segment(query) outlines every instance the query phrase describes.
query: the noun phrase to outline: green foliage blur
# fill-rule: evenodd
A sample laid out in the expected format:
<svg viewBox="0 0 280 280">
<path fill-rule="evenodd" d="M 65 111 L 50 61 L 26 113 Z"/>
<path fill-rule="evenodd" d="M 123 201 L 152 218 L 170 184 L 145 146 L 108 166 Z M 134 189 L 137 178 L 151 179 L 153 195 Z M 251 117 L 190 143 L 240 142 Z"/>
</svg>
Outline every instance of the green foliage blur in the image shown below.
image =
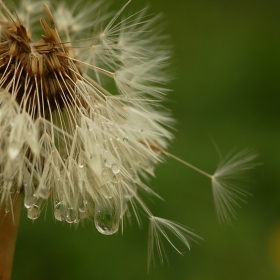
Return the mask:
<svg viewBox="0 0 280 280">
<path fill-rule="evenodd" d="M 154 214 L 169 219 L 179 222 L 195 230 L 204 240 L 193 244 L 190 252 L 179 243 L 174 242 L 185 252 L 184 257 L 177 254 L 167 243 L 165 247 L 170 262 L 162 267 L 159 262 L 147 272 L 147 254 L 148 224 L 143 216 L 143 228 L 139 229 L 136 221 L 114 236 L 103 236 L 97 232 L 91 222 L 77 228 L 55 221 L 50 208 L 44 219 L 44 212 L 36 222 L 27 219 L 26 209 L 22 211 L 22 216 L 14 262 L 13 280 L 43 280 L 102 279 L 106 280 L 125 279 L 142 280 L 146 279 L 209 280 L 280 280 L 280 132 L 279 128 L 280 114 L 280 2 L 273 0 L 262 1 L 258 0 L 229 1 L 225 0 L 198 0 L 194 1 L 180 0 L 149 0 L 145 1 L 133 0 L 124 13 L 130 14 L 149 4 L 151 13 L 163 12 L 166 23 L 166 34 L 170 34 L 170 44 L 173 45 L 172 71 L 176 77 L 169 87 L 173 90 L 166 105 L 172 109 L 174 116 L 178 121 L 175 133 L 176 138 L 169 151 L 208 172 L 213 172 L 219 159 L 215 146 L 216 144 L 224 156 L 234 148 L 238 151 L 248 147 L 258 150 L 260 155 L 259 160 L 263 164 L 250 174 L 252 180 L 248 184 L 248 191 L 252 194 L 238 211 L 238 220 L 233 222 L 233 227 L 220 226 L 216 218 L 210 184 L 207 178 L 170 159 L 156 169 L 156 178 L 151 180 L 149 185 L 164 198 L 165 202 L 146 199 Z M 112 2 L 113 9 L 118 10 L 126 0 Z"/>
</svg>

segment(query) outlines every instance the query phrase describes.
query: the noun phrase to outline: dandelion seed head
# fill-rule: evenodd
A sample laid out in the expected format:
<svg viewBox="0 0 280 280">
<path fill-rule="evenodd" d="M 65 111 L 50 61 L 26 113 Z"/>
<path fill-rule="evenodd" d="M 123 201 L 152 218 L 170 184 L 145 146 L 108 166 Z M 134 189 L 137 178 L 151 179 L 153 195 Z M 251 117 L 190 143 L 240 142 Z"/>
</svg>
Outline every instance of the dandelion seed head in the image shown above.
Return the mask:
<svg viewBox="0 0 280 280">
<path fill-rule="evenodd" d="M 174 222 L 154 216 L 145 204 L 138 193 L 139 189 L 150 195 L 159 196 L 144 183 L 154 172 L 155 165 L 163 161 L 163 155 L 170 155 L 166 151 L 174 136 L 170 131 L 175 121 L 161 104 L 168 90 L 165 85 L 171 80 L 167 70 L 169 63 L 170 51 L 166 39 L 158 25 L 161 16 L 148 17 L 146 8 L 128 17 L 121 16 L 129 2 L 115 14 L 103 12 L 104 1 L 98 1 L 93 4 L 78 1 L 70 8 L 64 3 L 59 3 L 49 7 L 41 1 L 22 0 L 17 12 L 0 1 L 0 207 L 5 204 L 7 214 L 13 209 L 12 193 L 16 190 L 24 195 L 24 204 L 29 219 L 36 220 L 49 200 L 52 204 L 55 220 L 77 225 L 85 219 L 92 219 L 97 230 L 104 235 L 111 235 L 123 228 L 124 220 L 131 217 L 131 211 L 135 214 L 137 222 L 141 224 L 138 208 L 150 219 L 150 232 L 149 261 L 153 261 L 153 247 L 157 248 L 161 261 L 164 257 L 164 252 L 161 246 L 160 234 L 178 251 L 167 234 L 166 229 L 175 235 L 189 248 L 189 241 L 197 237 L 186 228 Z M 243 170 L 252 159 L 236 157 L 219 167 L 213 176 L 200 172 L 212 179 L 213 191 L 218 213 L 221 220 L 228 220 L 229 212 L 234 215 L 233 207 L 243 192 L 233 188 L 223 180 L 236 171 Z"/>
<path fill-rule="evenodd" d="M 14 185 L 25 195 L 24 204 L 31 220 L 38 218 L 47 200 L 52 200 L 55 219 L 72 223 L 77 223 L 86 217 L 94 219 L 96 227 L 103 234 L 112 234 L 117 231 L 132 197 L 139 199 L 137 192 L 140 184 L 136 178 L 147 178 L 161 158 L 160 150 L 167 147 L 168 143 L 173 137 L 167 128 L 172 122 L 172 118 L 158 109 L 157 103 L 164 90 L 160 83 L 164 76 L 163 63 L 169 57 L 157 52 L 158 48 L 148 42 L 146 33 L 153 19 L 142 21 L 143 11 L 123 20 L 119 18 L 124 8 L 110 19 L 100 11 L 101 1 L 91 6 L 76 4 L 70 8 L 64 3 L 56 5 L 53 10 L 46 5 L 23 0 L 21 4 L 24 8 L 18 15 L 1 2 L 0 83 L 1 91 L 0 95 L 1 201 L 10 201 L 10 188 Z M 116 84 L 113 91 L 107 90 L 106 84 L 102 82 L 106 77 Z M 33 28 L 41 33 L 41 38 L 37 41 Z M 163 43 L 160 36 L 156 45 Z M 91 22 L 88 17 L 98 18 Z M 139 50 L 140 45 L 148 51 Z M 94 17 L 94 13 L 101 16 Z"/>
</svg>

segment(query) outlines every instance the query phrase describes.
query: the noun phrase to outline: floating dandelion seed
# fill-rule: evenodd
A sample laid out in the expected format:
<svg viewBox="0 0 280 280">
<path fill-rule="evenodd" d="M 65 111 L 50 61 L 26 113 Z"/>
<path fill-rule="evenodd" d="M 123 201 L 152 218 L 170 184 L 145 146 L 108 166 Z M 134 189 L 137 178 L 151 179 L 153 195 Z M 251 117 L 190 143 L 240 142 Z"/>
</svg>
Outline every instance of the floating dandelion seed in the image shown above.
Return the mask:
<svg viewBox="0 0 280 280">
<path fill-rule="evenodd" d="M 15 191 L 24 194 L 24 204 L 30 219 L 34 220 L 38 218 L 46 200 L 52 200 L 55 220 L 76 224 L 86 218 L 94 219 L 95 226 L 100 233 L 107 235 L 117 232 L 125 217 L 130 215 L 130 209 L 134 212 L 138 221 L 137 207 L 141 207 L 150 220 L 150 256 L 149 260 L 153 260 L 153 248 L 155 243 L 162 261 L 164 254 L 161 248 L 160 234 L 174 247 L 165 230 L 168 230 L 174 234 L 189 248 L 188 236 L 195 238 L 195 234 L 178 224 L 155 216 L 151 213 L 138 194 L 138 189 L 157 196 L 140 178 L 146 179 L 153 172 L 155 165 L 162 161 L 164 155 L 172 157 L 195 169 L 211 178 L 216 206 L 220 219 L 228 221 L 236 202 L 244 192 L 239 191 L 225 180 L 240 171 L 253 167 L 254 155 L 238 155 L 229 160 L 212 175 L 206 173 L 166 152 L 167 144 L 174 138 L 168 129 L 173 126 L 173 120 L 160 103 L 167 91 L 163 86 L 170 80 L 165 70 L 168 65 L 169 52 L 165 46 L 165 36 L 152 27 L 160 19 L 147 17 L 145 9 L 123 20 L 119 19 L 121 14 L 129 2 L 109 21 L 108 16 L 99 12 L 101 1 L 84 9 L 77 4 L 71 10 L 64 4 L 58 4 L 52 13 L 48 6 L 27 0 L 21 2 L 20 14 L 10 9 L 1 1 L 0 74 L 0 206 L 5 205 L 7 213 L 12 212 L 13 206 L 12 196 Z M 40 17 L 38 7 L 43 5 L 46 18 Z M 37 32 L 44 33 L 40 38 L 36 39 Z M 115 90 L 109 90 L 112 86 L 111 80 L 115 85 Z"/>
</svg>

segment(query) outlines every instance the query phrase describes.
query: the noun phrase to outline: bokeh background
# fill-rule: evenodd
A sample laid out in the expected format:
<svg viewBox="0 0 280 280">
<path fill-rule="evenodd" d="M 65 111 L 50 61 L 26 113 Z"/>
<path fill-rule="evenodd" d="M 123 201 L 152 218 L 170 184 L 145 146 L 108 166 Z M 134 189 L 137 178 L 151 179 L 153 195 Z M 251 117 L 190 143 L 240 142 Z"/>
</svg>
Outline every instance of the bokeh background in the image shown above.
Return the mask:
<svg viewBox="0 0 280 280">
<path fill-rule="evenodd" d="M 176 79 L 169 85 L 173 90 L 169 97 L 168 107 L 172 109 L 174 116 L 178 121 L 175 134 L 176 139 L 169 151 L 206 171 L 213 172 L 218 161 L 218 154 L 213 143 L 213 139 L 224 156 L 234 148 L 241 150 L 248 147 L 257 149 L 260 155 L 259 161 L 264 163 L 251 173 L 252 180 L 248 188 L 252 195 L 238 212 L 238 220 L 234 222 L 232 227 L 221 226 L 216 219 L 210 185 L 207 179 L 175 161 L 170 159 L 156 169 L 156 178 L 151 180 L 150 184 L 166 201 L 155 201 L 148 204 L 156 215 L 177 221 L 193 229 L 205 240 L 193 245 L 192 249 L 182 257 L 167 245 L 166 250 L 169 257 L 169 265 L 161 266 L 159 263 L 147 273 L 147 250 L 148 226 L 144 220 L 143 228 L 139 229 L 135 220 L 132 226 L 126 228 L 123 235 L 119 233 L 113 236 L 101 236 L 90 222 L 77 229 L 66 224 L 55 222 L 50 212 L 34 222 L 27 219 L 26 211 L 23 210 L 14 263 L 13 280 L 25 280 L 50 279 L 54 280 L 91 279 L 137 279 L 237 280 L 280 280 L 280 133 L 279 129 L 280 113 L 280 1 L 272 0 L 237 0 L 233 1 L 221 0 L 166 0 L 162 1 L 154 0 L 145 1 L 134 0 L 124 12 L 128 14 L 139 10 L 146 4 L 150 4 L 152 13 L 162 12 L 165 16 L 166 26 L 166 33 L 171 35 L 170 42 L 174 47 L 173 72 Z M 112 8 L 116 10 L 125 4 L 125 0 L 112 2 Z"/>
</svg>

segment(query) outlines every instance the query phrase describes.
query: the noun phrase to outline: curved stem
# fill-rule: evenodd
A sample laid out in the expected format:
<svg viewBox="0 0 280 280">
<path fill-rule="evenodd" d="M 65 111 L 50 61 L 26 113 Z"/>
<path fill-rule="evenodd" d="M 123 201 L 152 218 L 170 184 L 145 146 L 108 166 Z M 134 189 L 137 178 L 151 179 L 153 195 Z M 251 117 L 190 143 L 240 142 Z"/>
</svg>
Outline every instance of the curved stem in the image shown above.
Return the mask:
<svg viewBox="0 0 280 280">
<path fill-rule="evenodd" d="M 22 201 L 22 194 L 11 197 L 15 200 L 13 206 L 13 211 L 11 211 L 7 214 L 5 211 L 5 203 L 0 210 L 0 280 L 10 280 L 12 271 L 13 262 L 15 246 L 16 242 L 18 229 L 20 218 L 21 207 Z"/>
</svg>

